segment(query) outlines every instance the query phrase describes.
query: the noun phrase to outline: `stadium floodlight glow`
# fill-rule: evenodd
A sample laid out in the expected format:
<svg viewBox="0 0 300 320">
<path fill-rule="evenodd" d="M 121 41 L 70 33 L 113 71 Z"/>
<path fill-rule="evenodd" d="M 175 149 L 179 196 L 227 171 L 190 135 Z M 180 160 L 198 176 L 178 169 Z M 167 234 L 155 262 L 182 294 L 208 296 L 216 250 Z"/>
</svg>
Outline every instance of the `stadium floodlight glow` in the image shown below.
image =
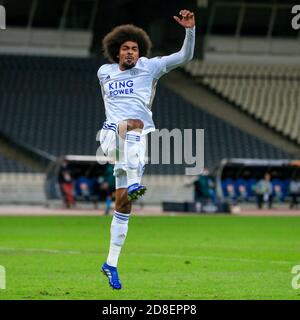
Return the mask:
<svg viewBox="0 0 300 320">
<path fill-rule="evenodd" d="M 4 6 L 0 5 L 0 28 L 1 30 L 5 30 L 6 28 L 6 11 Z"/>
<path fill-rule="evenodd" d="M 209 6 L 208 5 L 208 0 L 197 0 L 197 6 L 200 8 Z"/>
<path fill-rule="evenodd" d="M 291 22 L 292 26 L 293 29 L 295 30 L 299 30 L 300 28 L 300 5 L 296 5 L 292 7 L 292 14 L 296 14 L 295 15 L 292 20 Z"/>
</svg>

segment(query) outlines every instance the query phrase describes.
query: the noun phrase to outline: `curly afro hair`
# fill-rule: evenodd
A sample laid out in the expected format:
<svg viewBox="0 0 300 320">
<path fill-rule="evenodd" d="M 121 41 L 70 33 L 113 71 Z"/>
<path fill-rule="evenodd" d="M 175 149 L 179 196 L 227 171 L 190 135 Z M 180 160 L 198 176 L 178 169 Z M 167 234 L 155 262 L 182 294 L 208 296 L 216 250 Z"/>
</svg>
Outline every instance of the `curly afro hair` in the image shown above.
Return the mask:
<svg viewBox="0 0 300 320">
<path fill-rule="evenodd" d="M 137 43 L 139 48 L 139 55 L 140 57 L 149 55 L 151 47 L 152 47 L 152 43 L 147 33 L 142 29 L 131 24 L 127 24 L 125 25 L 121 25 L 116 27 L 109 33 L 103 38 L 102 43 L 104 52 L 104 56 L 112 63 L 119 63 L 119 59 L 118 56 L 121 45 L 127 41 L 132 41 Z"/>
</svg>

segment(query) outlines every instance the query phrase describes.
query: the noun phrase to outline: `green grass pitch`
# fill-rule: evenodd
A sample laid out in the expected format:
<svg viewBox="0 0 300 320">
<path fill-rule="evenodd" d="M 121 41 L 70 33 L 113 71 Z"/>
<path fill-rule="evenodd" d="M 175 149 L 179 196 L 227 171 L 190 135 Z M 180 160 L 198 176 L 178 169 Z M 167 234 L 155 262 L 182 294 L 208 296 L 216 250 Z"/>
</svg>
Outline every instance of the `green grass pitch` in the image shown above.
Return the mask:
<svg viewBox="0 0 300 320">
<path fill-rule="evenodd" d="M 238 217 L 221 215 L 217 216 L 178 216 L 144 217 L 133 215 L 130 220 L 128 236 L 119 261 L 119 272 L 124 288 L 120 291 L 112 290 L 108 285 L 107 280 L 100 272 L 100 267 L 107 255 L 111 217 L 0 217 L 0 264 L 6 268 L 6 290 L 0 290 L 0 299 L 129 299 L 145 300 L 164 299 L 300 299 L 300 289 L 296 290 L 291 287 L 292 275 L 291 271 L 294 265 L 300 264 L 300 217 Z"/>
</svg>

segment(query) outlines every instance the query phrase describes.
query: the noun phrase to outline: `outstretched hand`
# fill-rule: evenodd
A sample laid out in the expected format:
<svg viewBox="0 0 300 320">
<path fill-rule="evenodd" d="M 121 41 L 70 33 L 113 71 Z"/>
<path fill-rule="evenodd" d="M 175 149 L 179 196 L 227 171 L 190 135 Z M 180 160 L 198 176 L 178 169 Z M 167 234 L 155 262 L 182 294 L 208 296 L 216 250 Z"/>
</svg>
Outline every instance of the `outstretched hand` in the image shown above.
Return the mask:
<svg viewBox="0 0 300 320">
<path fill-rule="evenodd" d="M 179 24 L 185 28 L 192 28 L 195 26 L 195 22 L 194 13 L 188 10 L 181 10 L 179 13 L 179 15 L 182 17 L 180 18 L 176 16 L 173 16 L 173 17 Z"/>
</svg>

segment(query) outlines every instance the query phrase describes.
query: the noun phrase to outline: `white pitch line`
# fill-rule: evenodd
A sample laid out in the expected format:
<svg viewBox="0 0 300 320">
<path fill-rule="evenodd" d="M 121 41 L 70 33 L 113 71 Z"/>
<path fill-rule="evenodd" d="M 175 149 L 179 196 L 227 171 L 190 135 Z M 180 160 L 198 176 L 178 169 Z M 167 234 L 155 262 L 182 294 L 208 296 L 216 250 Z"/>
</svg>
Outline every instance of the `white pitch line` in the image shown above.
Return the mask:
<svg viewBox="0 0 300 320">
<path fill-rule="evenodd" d="M 150 256 L 154 256 L 163 258 L 164 257 L 170 258 L 185 259 L 189 259 L 194 260 L 192 259 L 201 260 L 208 260 L 235 261 L 249 263 L 261 263 L 282 264 L 286 264 L 291 265 L 295 264 L 295 261 L 275 260 L 260 260 L 256 259 L 240 258 L 231 258 L 211 256 L 200 256 L 202 255 L 194 256 L 177 255 L 169 254 L 161 254 L 151 253 L 147 254 L 139 253 L 126 253 L 126 255 Z"/>
<path fill-rule="evenodd" d="M 148 256 L 162 258 L 169 258 L 197 260 L 211 260 L 230 261 L 234 261 L 246 263 L 263 263 L 278 264 L 282 264 L 293 265 L 298 262 L 293 261 L 279 260 L 261 260 L 257 259 L 239 258 L 222 257 L 210 256 L 202 256 L 200 255 L 196 256 L 180 255 L 170 254 L 148 253 L 126 253 L 126 255 L 139 256 Z M 26 252 L 41 253 L 64 254 L 81 254 L 84 252 L 72 250 L 63 250 L 49 249 L 27 248 L 12 248 L 0 247 L 0 251 L 9 252 Z"/>
<path fill-rule="evenodd" d="M 69 250 L 65 250 L 47 249 L 29 248 L 12 248 L 0 247 L 0 253 L 1 251 L 8 252 L 26 252 L 43 253 L 62 254 L 81 254 L 81 252 L 79 251 Z"/>
</svg>

